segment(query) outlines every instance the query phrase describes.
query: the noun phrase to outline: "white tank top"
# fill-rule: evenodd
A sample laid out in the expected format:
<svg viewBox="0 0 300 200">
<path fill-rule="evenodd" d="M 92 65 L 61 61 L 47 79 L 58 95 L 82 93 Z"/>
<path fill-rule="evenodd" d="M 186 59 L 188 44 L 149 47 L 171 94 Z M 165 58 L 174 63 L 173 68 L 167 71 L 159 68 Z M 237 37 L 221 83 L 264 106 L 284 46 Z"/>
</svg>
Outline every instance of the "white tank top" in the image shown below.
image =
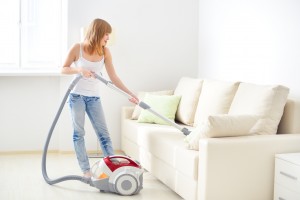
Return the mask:
<svg viewBox="0 0 300 200">
<path fill-rule="evenodd" d="M 92 96 L 100 97 L 99 87 L 100 81 L 94 78 L 88 78 L 82 77 L 77 84 L 70 93 L 91 97 Z M 78 60 L 74 62 L 76 68 L 77 67 L 82 67 L 85 69 L 90 70 L 94 72 L 99 75 L 101 75 L 101 70 L 103 69 L 104 65 L 104 55 L 101 61 L 92 62 L 84 58 L 82 54 L 82 47 L 80 43 L 80 49 L 79 58 Z M 74 80 L 76 76 L 77 75 L 75 75 Z"/>
</svg>

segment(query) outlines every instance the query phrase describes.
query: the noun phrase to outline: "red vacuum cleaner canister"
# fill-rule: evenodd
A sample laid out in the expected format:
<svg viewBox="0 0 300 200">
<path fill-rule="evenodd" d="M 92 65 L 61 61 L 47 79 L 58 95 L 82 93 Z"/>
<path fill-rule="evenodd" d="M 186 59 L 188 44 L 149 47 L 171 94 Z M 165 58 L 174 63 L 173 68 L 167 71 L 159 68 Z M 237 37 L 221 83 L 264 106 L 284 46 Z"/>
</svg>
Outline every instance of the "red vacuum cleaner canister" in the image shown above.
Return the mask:
<svg viewBox="0 0 300 200">
<path fill-rule="evenodd" d="M 95 163 L 92 169 L 92 181 L 95 187 L 104 192 L 112 192 L 117 193 L 121 195 L 132 195 L 138 193 L 142 189 L 143 177 L 143 173 L 144 171 L 139 163 L 127 156 L 120 155 L 111 156 L 105 157 L 101 160 Z"/>
</svg>

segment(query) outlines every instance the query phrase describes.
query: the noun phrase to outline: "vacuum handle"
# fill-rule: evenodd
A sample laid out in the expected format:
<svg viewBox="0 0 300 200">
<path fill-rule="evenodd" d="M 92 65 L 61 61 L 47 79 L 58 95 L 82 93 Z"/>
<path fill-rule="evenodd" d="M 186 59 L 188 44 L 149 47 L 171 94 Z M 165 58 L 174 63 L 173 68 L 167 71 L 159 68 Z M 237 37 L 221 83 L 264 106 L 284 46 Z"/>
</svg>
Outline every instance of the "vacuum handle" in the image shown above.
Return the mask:
<svg viewBox="0 0 300 200">
<path fill-rule="evenodd" d="M 179 130 L 185 135 L 189 135 L 191 131 L 188 129 L 177 124 L 173 121 L 157 112 L 150 107 L 149 105 L 142 101 L 140 101 L 138 105 L 145 110 L 146 110 L 151 113 L 162 119 L 167 122 L 171 125 Z"/>
<path fill-rule="evenodd" d="M 95 78 L 96 78 L 102 82 L 110 88 L 120 93 L 126 97 L 130 99 L 134 97 L 129 94 L 125 92 L 119 88 L 115 86 L 112 82 L 107 80 L 101 76 L 95 73 L 94 74 Z"/>
<path fill-rule="evenodd" d="M 128 161 L 129 163 L 138 167 L 137 163 L 135 161 L 128 157 L 119 155 L 111 155 L 113 156 L 108 156 L 109 160 L 112 161 L 110 160 L 115 158 L 118 159 L 119 158 L 120 159 L 124 159 Z"/>
<path fill-rule="evenodd" d="M 177 124 L 173 121 L 168 118 L 165 117 L 160 114 L 151 108 L 149 105 L 142 101 L 141 100 L 138 104 L 139 106 L 145 110 L 149 110 L 148 111 L 162 119 L 179 130 L 185 135 L 189 135 L 191 131 L 184 127 L 182 127 Z M 114 85 L 111 81 L 108 81 L 101 76 L 98 76 L 100 75 L 94 73 L 95 78 L 96 78 L 105 84 L 110 88 L 122 94 L 128 98 L 130 99 L 133 98 L 130 94 L 127 93 L 122 90 Z"/>
<path fill-rule="evenodd" d="M 104 161 L 108 167 L 111 171 L 114 171 L 120 167 L 127 166 L 129 166 L 139 168 L 141 169 L 141 166 L 137 163 L 129 158 L 124 156 L 120 156 L 116 155 L 118 156 L 108 156 L 103 158 Z M 114 159 L 123 159 L 127 161 L 129 162 L 127 163 L 123 163 L 115 162 Z"/>
</svg>

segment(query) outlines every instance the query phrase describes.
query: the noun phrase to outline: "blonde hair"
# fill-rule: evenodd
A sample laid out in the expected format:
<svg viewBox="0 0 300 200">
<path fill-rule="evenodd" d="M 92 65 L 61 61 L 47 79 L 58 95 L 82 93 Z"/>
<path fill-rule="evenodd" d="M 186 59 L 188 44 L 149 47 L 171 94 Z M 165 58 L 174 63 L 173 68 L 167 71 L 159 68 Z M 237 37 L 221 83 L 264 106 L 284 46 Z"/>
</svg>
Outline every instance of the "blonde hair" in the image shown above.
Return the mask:
<svg viewBox="0 0 300 200">
<path fill-rule="evenodd" d="M 88 43 L 87 52 L 90 54 L 96 53 L 101 56 L 104 55 L 104 46 L 101 46 L 101 39 L 108 33 L 110 34 L 112 31 L 111 25 L 109 23 L 102 19 L 94 19 L 89 26 L 86 33 L 85 39 Z"/>
</svg>

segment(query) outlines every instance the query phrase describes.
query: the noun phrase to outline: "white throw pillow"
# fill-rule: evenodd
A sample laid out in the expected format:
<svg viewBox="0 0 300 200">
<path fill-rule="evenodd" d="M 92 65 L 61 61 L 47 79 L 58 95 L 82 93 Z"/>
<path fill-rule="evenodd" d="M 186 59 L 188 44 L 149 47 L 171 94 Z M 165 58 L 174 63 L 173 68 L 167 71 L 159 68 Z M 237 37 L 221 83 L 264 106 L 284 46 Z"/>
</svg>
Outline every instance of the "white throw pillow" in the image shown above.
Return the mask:
<svg viewBox="0 0 300 200">
<path fill-rule="evenodd" d="M 233 115 L 240 114 L 258 115 L 262 116 L 255 128 L 255 132 L 259 134 L 276 134 L 279 123 L 283 114 L 285 103 L 286 105 L 287 97 L 289 92 L 289 88 L 279 85 L 259 85 L 247 83 L 241 83 L 237 91 L 230 108 L 229 113 Z"/>
<path fill-rule="evenodd" d="M 197 126 L 190 134 L 186 136 L 184 140 L 186 142 L 188 149 L 199 150 L 199 138 L 210 138 L 227 137 L 242 136 L 256 134 L 253 130 L 260 117 L 255 115 L 230 115 L 224 114 L 226 115 L 216 115 L 208 116 L 207 119 Z"/>
<path fill-rule="evenodd" d="M 194 128 L 198 125 L 210 115 L 221 114 L 227 114 L 229 110 L 230 106 L 235 94 L 239 84 L 239 82 L 231 82 L 212 80 L 204 80 L 203 83 L 201 92 L 198 103 L 194 121 Z"/>
<path fill-rule="evenodd" d="M 179 82 L 177 86 L 174 91 L 174 95 L 178 95 L 181 96 L 181 101 L 180 101 L 176 115 L 176 119 L 177 121 L 187 125 L 193 125 L 196 109 L 198 102 L 199 97 L 201 90 L 203 80 L 199 79 L 192 78 L 186 77 L 182 77 Z"/>
<path fill-rule="evenodd" d="M 146 95 L 146 94 L 161 95 L 173 95 L 174 91 L 172 90 L 164 90 L 160 91 L 146 92 L 140 91 L 142 92 L 138 92 L 137 98 L 138 97 L 140 101 L 144 101 L 143 100 Z M 136 105 L 133 112 L 131 119 L 136 120 L 138 119 L 140 115 L 142 110 L 143 110 L 140 106 Z"/>
</svg>

